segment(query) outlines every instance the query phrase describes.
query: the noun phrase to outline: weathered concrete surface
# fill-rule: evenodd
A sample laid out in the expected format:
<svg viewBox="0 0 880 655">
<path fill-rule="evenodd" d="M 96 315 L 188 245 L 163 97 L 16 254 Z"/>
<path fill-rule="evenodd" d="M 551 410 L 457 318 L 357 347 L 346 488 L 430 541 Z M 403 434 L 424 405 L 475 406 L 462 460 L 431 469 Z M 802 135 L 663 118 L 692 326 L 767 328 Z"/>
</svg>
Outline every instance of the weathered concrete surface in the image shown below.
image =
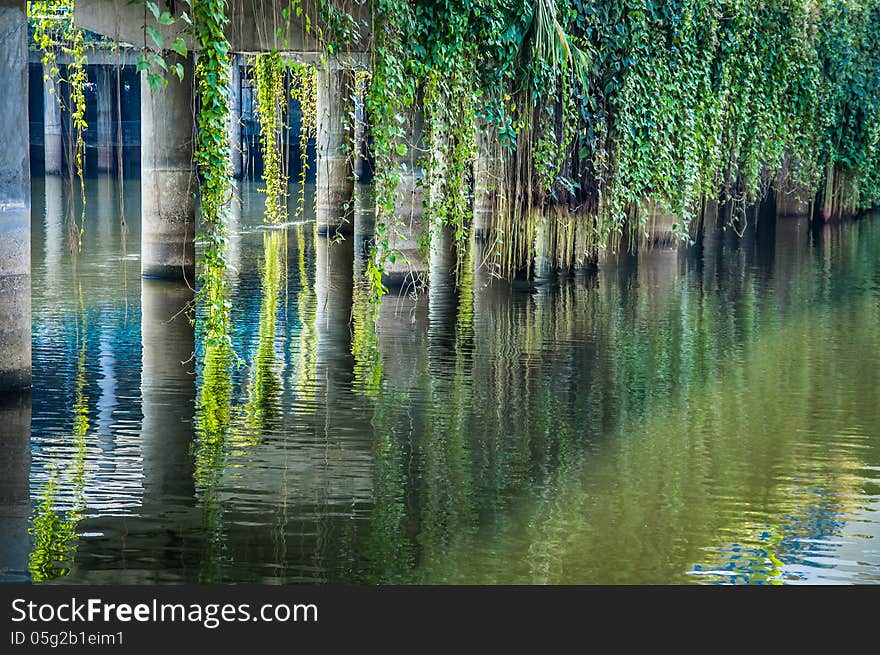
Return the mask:
<svg viewBox="0 0 880 655">
<path fill-rule="evenodd" d="M 292 17 L 288 23 L 281 16 L 282 5 L 270 0 L 229 0 L 227 7 L 229 22 L 225 32 L 234 52 L 266 52 L 277 50 L 298 53 L 303 60 L 319 61 L 325 53 L 325 46 L 318 38 L 318 27 L 322 23 L 314 4 L 303 7 L 313 27 L 308 35 L 304 29 L 305 17 Z M 127 0 L 76 0 L 74 23 L 89 30 L 138 47 L 155 47 L 143 27 L 149 25 L 159 30 L 167 44 L 180 35 L 186 40 L 191 51 L 196 48 L 184 31 L 186 24 L 181 19 L 168 26 L 160 26 L 144 5 L 129 4 Z M 346 10 L 355 17 L 359 35 L 346 55 L 346 59 L 365 60 L 364 54 L 369 50 L 368 38 L 370 34 L 371 3 L 347 5 Z M 185 7 L 185 3 L 177 3 L 177 17 Z"/>
<path fill-rule="evenodd" d="M 812 206 L 812 194 L 807 189 L 796 188 L 784 188 L 776 193 L 776 211 L 777 217 L 783 218 L 794 217 L 807 217 L 810 215 Z"/>
<path fill-rule="evenodd" d="M 354 76 L 351 70 L 326 64 L 318 68 L 317 75 L 316 202 L 316 219 L 319 234 L 337 233 L 351 236 L 354 232 L 353 209 L 352 201 L 354 189 L 353 169 L 351 165 L 352 135 L 348 127 L 354 111 L 353 92 Z"/>
<path fill-rule="evenodd" d="M 428 266 L 421 248 L 425 235 L 425 227 L 423 218 L 425 205 L 424 199 L 425 191 L 421 172 L 411 171 L 401 177 L 395 193 L 395 225 L 389 225 L 387 229 L 388 250 L 395 259 L 386 259 L 383 272 L 383 284 L 390 289 L 396 289 L 422 286 L 428 282 Z"/>
<path fill-rule="evenodd" d="M 30 551 L 30 539 L 28 528 L 31 511 L 29 484 L 31 463 L 30 446 L 31 412 L 31 396 L 29 392 L 0 397 L 0 484 L 0 582 L 29 582 L 27 571 L 28 558 Z"/>
<path fill-rule="evenodd" d="M 44 157 L 46 174 L 58 174 L 62 172 L 63 162 L 62 129 L 60 104 L 57 93 L 58 89 L 56 82 L 53 78 L 46 79 L 44 70 L 43 94 L 44 112 Z"/>
<path fill-rule="evenodd" d="M 111 172 L 114 167 L 114 119 L 116 100 L 115 86 L 116 78 L 116 72 L 106 66 L 98 66 L 93 69 L 95 72 L 95 83 L 97 87 L 97 116 L 96 125 L 97 135 L 96 140 L 97 164 L 99 172 Z"/>
<path fill-rule="evenodd" d="M 142 72 L 141 89 L 141 158 L 142 240 L 141 245 L 142 275 L 157 278 L 194 280 L 194 228 L 196 179 L 194 167 L 193 57 L 180 58 L 176 55 L 168 55 L 169 67 L 181 62 L 186 70 L 182 82 L 172 78 L 164 89 L 153 92 Z"/>
<path fill-rule="evenodd" d="M 496 205 L 499 182 L 499 171 L 500 163 L 495 156 L 494 131 L 488 125 L 478 133 L 477 144 L 477 153 L 474 165 L 474 191 L 472 232 L 479 240 L 488 238 L 492 224 L 492 217 L 496 209 Z"/>
<path fill-rule="evenodd" d="M 233 177 L 239 180 L 242 176 L 243 166 L 241 132 L 242 101 L 241 96 L 241 58 L 237 55 L 233 55 L 230 66 L 229 87 L 229 128 L 228 135 L 230 154 L 230 170 Z"/>
<path fill-rule="evenodd" d="M 29 161 L 28 104 L 28 63 L 25 1 L 6 1 L 0 7 L 0 79 L 3 91 L 0 95 L 0 122 L 3 126 L 3 143 L 0 149 L 0 393 L 29 387 L 31 382 L 31 348 L 30 211 L 31 207 Z"/>
<path fill-rule="evenodd" d="M 421 247 L 425 239 L 425 222 L 423 218 L 425 210 L 425 174 L 417 162 L 424 145 L 423 117 L 420 111 L 411 111 L 405 126 L 407 138 L 405 142 L 408 147 L 405 161 L 401 162 L 403 169 L 394 195 L 395 203 L 393 224 L 386 227 L 387 252 L 379 252 L 380 257 L 386 255 L 383 273 L 383 284 L 391 289 L 405 289 L 421 286 L 428 283 L 428 265 Z"/>
</svg>

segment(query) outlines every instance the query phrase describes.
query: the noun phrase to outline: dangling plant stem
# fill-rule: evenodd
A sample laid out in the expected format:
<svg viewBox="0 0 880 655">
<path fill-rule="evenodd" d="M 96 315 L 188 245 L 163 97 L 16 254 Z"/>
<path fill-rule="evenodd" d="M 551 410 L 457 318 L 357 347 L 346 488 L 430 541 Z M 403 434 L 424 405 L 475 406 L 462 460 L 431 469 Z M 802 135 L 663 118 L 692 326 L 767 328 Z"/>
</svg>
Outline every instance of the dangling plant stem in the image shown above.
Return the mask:
<svg viewBox="0 0 880 655">
<path fill-rule="evenodd" d="M 228 92 L 229 62 L 229 44 L 223 31 L 227 21 L 224 0 L 191 0 L 192 16 L 192 33 L 201 49 L 195 68 L 195 78 L 199 103 L 195 161 L 201 178 L 200 195 L 201 219 L 205 227 L 205 246 L 199 271 L 200 299 L 205 305 L 204 323 L 201 330 L 206 340 L 206 347 L 231 349 L 229 315 L 230 303 L 227 297 L 225 277 L 226 267 L 225 251 L 226 243 L 224 219 L 232 191 L 232 187 L 227 163 L 228 155 L 228 136 L 227 127 L 229 111 Z"/>
<path fill-rule="evenodd" d="M 256 55 L 254 62 L 254 80 L 257 93 L 257 104 L 260 126 L 260 143 L 264 166 L 263 173 L 264 191 L 266 195 L 266 205 L 265 220 L 271 223 L 279 223 L 285 220 L 287 213 L 287 196 L 288 178 L 283 166 L 282 150 L 284 131 L 283 117 L 287 106 L 287 95 L 285 87 L 285 62 L 278 51 L 272 53 Z"/>
</svg>

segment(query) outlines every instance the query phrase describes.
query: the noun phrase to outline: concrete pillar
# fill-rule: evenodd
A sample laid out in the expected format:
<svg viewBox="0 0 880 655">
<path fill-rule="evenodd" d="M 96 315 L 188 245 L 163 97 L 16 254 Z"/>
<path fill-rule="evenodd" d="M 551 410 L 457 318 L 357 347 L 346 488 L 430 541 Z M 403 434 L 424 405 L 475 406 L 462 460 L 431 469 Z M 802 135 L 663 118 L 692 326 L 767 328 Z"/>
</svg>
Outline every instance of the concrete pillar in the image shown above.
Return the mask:
<svg viewBox="0 0 880 655">
<path fill-rule="evenodd" d="M 368 177 L 367 146 L 367 123 L 365 106 L 363 98 L 364 92 L 363 85 L 356 87 L 356 92 L 354 96 L 354 133 L 353 172 L 358 181 L 365 181 Z"/>
<path fill-rule="evenodd" d="M 807 217 L 810 215 L 812 195 L 807 189 L 795 186 L 787 186 L 780 189 L 776 195 L 776 213 L 778 218 L 799 217 Z"/>
<path fill-rule="evenodd" d="M 31 383 L 31 296 L 30 191 L 28 109 L 28 78 L 27 23 L 24 0 L 0 6 L 0 22 L 4 33 L 0 41 L 0 123 L 3 127 L 3 143 L 0 158 L 0 393 L 29 387 Z"/>
<path fill-rule="evenodd" d="M 175 54 L 165 53 L 169 67 L 182 62 L 185 71 L 182 82 L 171 74 L 167 86 L 154 92 L 146 80 L 146 71 L 142 72 L 141 85 L 141 205 L 142 217 L 141 265 L 143 277 L 194 280 L 194 225 L 196 180 L 193 161 L 194 143 L 193 82 L 194 71 L 192 55 L 182 58 Z"/>
<path fill-rule="evenodd" d="M 353 173 L 350 166 L 351 144 L 349 125 L 353 111 L 353 74 L 351 70 L 325 64 L 317 70 L 317 121 L 316 198 L 316 219 L 319 234 L 338 233 L 348 235 L 353 234 L 353 213 L 351 204 L 354 187 Z"/>
<path fill-rule="evenodd" d="M 478 130 L 477 145 L 477 153 L 474 165 L 474 196 L 472 232 L 479 239 L 486 239 L 489 235 L 496 206 L 499 169 L 499 163 L 494 155 L 494 130 L 484 125 L 484 129 Z"/>
<path fill-rule="evenodd" d="M 231 175 L 236 179 L 241 179 L 243 170 L 241 128 L 242 101 L 241 90 L 241 68 L 239 55 L 233 54 L 230 68 L 229 85 L 229 132 L 228 136 L 230 151 L 230 165 Z"/>
<path fill-rule="evenodd" d="M 396 191 L 393 224 L 387 226 L 386 238 L 388 243 L 388 252 L 379 252 L 385 258 L 383 276 L 383 283 L 390 289 L 405 289 L 412 286 L 420 286 L 428 282 L 428 268 L 426 259 L 420 249 L 425 233 L 424 215 L 425 205 L 424 171 L 416 164 L 423 146 L 423 117 L 418 111 L 411 111 L 406 124 L 406 137 L 407 152 Z"/>
<path fill-rule="evenodd" d="M 45 78 L 47 72 L 44 67 L 43 97 L 44 109 L 44 152 L 45 174 L 61 174 L 63 166 L 63 155 L 61 109 L 58 94 L 58 86 L 54 77 Z"/>
<path fill-rule="evenodd" d="M 179 498 L 194 498 L 194 493 L 190 447 L 193 437 L 193 409 L 196 395 L 194 367 L 194 330 L 184 310 L 193 299 L 193 292 L 187 285 L 171 281 L 146 279 L 142 281 L 141 300 L 142 359 L 141 390 L 143 419 L 141 432 L 144 474 L 144 504 L 159 504 L 170 495 Z"/>
<path fill-rule="evenodd" d="M 115 69 L 106 65 L 97 65 L 96 70 L 96 105 L 97 109 L 96 130 L 97 167 L 99 172 L 112 172 L 114 168 L 114 143 L 115 139 L 114 118 L 116 104 L 115 87 Z"/>
<path fill-rule="evenodd" d="M 29 392 L 20 394 L 0 396 L 0 482 L 0 579 L 4 582 L 29 582 L 27 566 L 30 550 L 29 521 L 31 510 L 29 483 L 31 463 L 30 448 L 31 413 L 31 396 Z"/>
</svg>

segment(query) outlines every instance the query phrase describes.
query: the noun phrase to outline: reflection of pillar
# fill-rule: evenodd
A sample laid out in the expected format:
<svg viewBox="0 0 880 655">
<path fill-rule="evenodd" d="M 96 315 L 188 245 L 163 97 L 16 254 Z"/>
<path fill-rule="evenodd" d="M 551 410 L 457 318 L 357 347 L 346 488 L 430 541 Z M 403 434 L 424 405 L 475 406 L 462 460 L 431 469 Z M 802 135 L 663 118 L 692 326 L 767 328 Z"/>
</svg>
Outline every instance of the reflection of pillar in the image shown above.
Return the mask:
<svg viewBox="0 0 880 655">
<path fill-rule="evenodd" d="M 241 115 L 242 111 L 241 90 L 241 68 L 238 54 L 233 54 L 230 68 L 229 85 L 229 133 L 228 137 L 230 150 L 230 168 L 232 176 L 237 179 L 242 178 Z"/>
<path fill-rule="evenodd" d="M 366 186 L 360 186 L 357 191 L 354 201 L 354 228 L 355 250 L 358 256 L 365 254 L 369 251 L 369 245 L 375 234 L 375 199 L 372 187 Z"/>
<path fill-rule="evenodd" d="M 115 104 L 114 84 L 115 70 L 108 65 L 100 65 L 96 67 L 97 73 L 96 77 L 97 135 L 96 144 L 98 172 L 109 172 L 113 170 L 114 154 L 113 143 L 114 139 L 113 118 Z"/>
<path fill-rule="evenodd" d="M 97 434 L 99 446 L 102 450 L 110 452 L 114 449 L 115 441 L 113 430 L 114 418 L 114 413 L 118 405 L 117 392 L 117 382 L 115 373 L 116 359 L 112 343 L 112 329 L 106 321 L 101 325 L 100 341 L 99 370 L 100 376 L 98 383 L 100 394 L 96 404 L 96 409 L 98 413 L 95 429 Z M 101 464 L 106 465 L 111 463 L 102 459 Z"/>
<path fill-rule="evenodd" d="M 58 88 L 53 76 L 48 79 L 44 77 L 43 90 L 44 114 L 44 157 L 46 174 L 57 174 L 62 172 L 63 161 L 62 128 L 60 102 L 58 95 Z M 44 76 L 48 73 L 44 70 Z"/>
<path fill-rule="evenodd" d="M 193 55 L 183 58 L 166 52 L 166 59 L 170 67 L 182 62 L 185 71 L 182 82 L 173 77 L 166 86 L 153 92 L 143 72 L 141 83 L 141 148 L 142 274 L 146 277 L 192 280 L 194 270 L 194 207 L 195 176 L 193 165 Z"/>
<path fill-rule="evenodd" d="M 194 352 L 194 331 L 185 310 L 193 298 L 193 293 L 185 284 L 149 279 L 142 281 L 141 303 L 142 357 L 141 389 L 143 418 L 141 431 L 144 474 L 144 503 L 160 503 L 165 496 L 193 498 L 193 484 L 190 446 L 193 436 L 193 410 L 195 399 Z"/>
<path fill-rule="evenodd" d="M 351 323 L 353 300 L 354 266 L 353 239 L 348 239 L 335 242 L 325 236 L 317 236 L 316 241 L 316 266 L 315 279 L 316 311 L 315 326 L 318 337 L 317 356 L 318 366 L 326 371 L 327 376 L 341 381 L 350 380 L 353 364 L 351 349 Z"/>
<path fill-rule="evenodd" d="M 424 235 L 425 190 L 423 186 L 424 171 L 416 164 L 423 145 L 423 118 L 420 112 L 412 111 L 407 122 L 407 137 L 405 141 L 407 148 L 406 160 L 401 162 L 402 168 L 395 194 L 395 207 L 391 225 L 387 226 L 385 236 L 388 243 L 388 252 L 379 254 L 385 256 L 383 276 L 383 284 L 390 288 L 403 288 L 422 285 L 427 279 L 427 264 L 420 248 Z"/>
<path fill-rule="evenodd" d="M 12 395 L 0 395 L 0 493 L 0 582 L 28 582 L 27 567 L 30 545 L 28 530 L 30 511 L 29 483 L 31 463 L 30 451 L 31 397 L 29 392 Z"/>
<path fill-rule="evenodd" d="M 47 175 L 44 180 L 45 202 L 45 217 L 44 266 L 45 272 L 43 280 L 44 288 L 50 292 L 55 291 L 55 287 L 62 279 L 62 271 L 64 239 L 64 199 L 63 180 L 60 175 Z"/>
<path fill-rule="evenodd" d="M 4 26 L 4 35 L 0 40 L 0 120 L 3 124 L 3 151 L 0 157 L 0 392 L 29 387 L 31 382 L 31 308 L 30 179 L 29 168 L 27 20 L 24 0 L 0 6 L 0 25 Z"/>
<path fill-rule="evenodd" d="M 429 262 L 429 342 L 432 347 L 438 347 L 444 351 L 454 345 L 455 335 L 455 327 L 458 305 L 455 283 L 455 271 L 457 261 L 453 235 L 450 227 L 433 228 L 431 238 L 431 252 Z"/>
<path fill-rule="evenodd" d="M 354 185 L 350 163 L 350 139 L 348 125 L 353 112 L 352 96 L 353 84 L 352 70 L 325 65 L 317 70 L 317 109 L 316 212 L 318 233 L 338 232 L 349 235 L 353 233 L 353 224 L 351 207 Z"/>
<path fill-rule="evenodd" d="M 424 375 L 427 362 L 426 324 L 428 303 L 423 293 L 416 297 L 391 293 L 383 296 L 379 309 L 376 326 L 379 338 L 379 348 L 382 364 L 383 378 L 396 390 L 416 389 L 420 376 Z"/>
</svg>

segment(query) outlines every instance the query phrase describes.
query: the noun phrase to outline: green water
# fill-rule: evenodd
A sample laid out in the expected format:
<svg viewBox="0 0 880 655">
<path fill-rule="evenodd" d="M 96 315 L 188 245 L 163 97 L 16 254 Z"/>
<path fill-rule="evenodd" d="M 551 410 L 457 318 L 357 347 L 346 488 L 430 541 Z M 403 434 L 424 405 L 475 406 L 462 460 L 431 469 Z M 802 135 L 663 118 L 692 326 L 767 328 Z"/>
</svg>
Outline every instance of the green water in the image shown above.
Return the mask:
<svg viewBox="0 0 880 655">
<path fill-rule="evenodd" d="M 476 265 L 483 253 L 467 255 L 457 291 L 443 256 L 435 255 L 429 292 L 418 297 L 391 294 L 372 312 L 360 283 L 369 224 L 368 200 L 361 200 L 353 247 L 316 237 L 310 216 L 281 230 L 263 230 L 259 193 L 245 185 L 231 242 L 234 343 L 240 364 L 207 370 L 188 356 L 205 351 L 178 313 L 190 297 L 184 288 L 139 279 L 137 186 L 127 185 L 127 238 L 123 252 L 113 183 L 98 180 L 90 191 L 83 251 L 73 259 L 66 246 L 60 185 L 35 183 L 34 230 L 34 386 L 31 403 L 7 408 L 2 466 L 24 472 L 6 481 L 27 503 L 7 510 L 1 577 L 71 582 L 130 583 L 182 581 L 428 583 L 799 583 L 880 582 L 880 220 L 871 217 L 811 235 L 804 222 L 780 219 L 774 234 L 718 235 L 686 251 L 655 250 L 602 268 L 597 275 L 543 276 L 533 284 L 504 284 Z"/>
</svg>

